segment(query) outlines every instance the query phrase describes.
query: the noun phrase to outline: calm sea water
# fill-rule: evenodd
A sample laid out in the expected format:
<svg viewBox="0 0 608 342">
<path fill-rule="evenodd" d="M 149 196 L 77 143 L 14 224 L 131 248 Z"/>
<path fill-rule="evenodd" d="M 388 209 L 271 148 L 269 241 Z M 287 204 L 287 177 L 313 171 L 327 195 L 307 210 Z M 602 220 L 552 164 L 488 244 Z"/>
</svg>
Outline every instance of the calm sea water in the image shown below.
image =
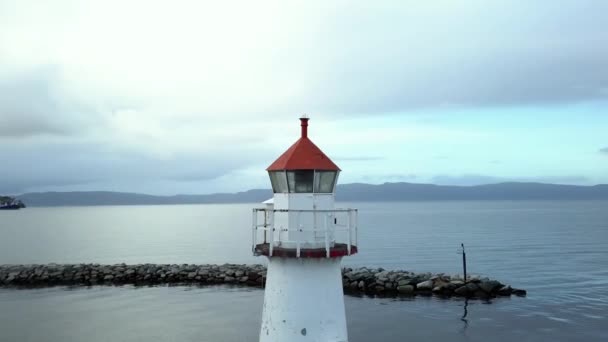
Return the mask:
<svg viewBox="0 0 608 342">
<path fill-rule="evenodd" d="M 487 303 L 457 299 L 442 300 L 434 298 L 388 299 L 346 297 L 350 342 L 363 341 L 443 340 L 462 341 L 490 340 L 513 341 L 563 340 L 608 341 L 608 201 L 509 201 L 479 202 L 452 202 L 355 203 L 342 206 L 360 208 L 359 255 L 343 259 L 345 264 L 432 272 L 461 273 L 461 259 L 457 251 L 462 241 L 467 247 L 469 273 L 485 275 L 528 290 L 527 298 L 500 299 Z M 0 212 L 0 264 L 97 262 L 102 263 L 257 263 L 264 261 L 250 254 L 250 205 L 219 205 L 29 208 L 25 210 Z M 99 287 L 58 288 L 29 290 L 0 289 L 0 341 L 257 341 L 263 295 L 263 290 L 231 287 Z"/>
</svg>

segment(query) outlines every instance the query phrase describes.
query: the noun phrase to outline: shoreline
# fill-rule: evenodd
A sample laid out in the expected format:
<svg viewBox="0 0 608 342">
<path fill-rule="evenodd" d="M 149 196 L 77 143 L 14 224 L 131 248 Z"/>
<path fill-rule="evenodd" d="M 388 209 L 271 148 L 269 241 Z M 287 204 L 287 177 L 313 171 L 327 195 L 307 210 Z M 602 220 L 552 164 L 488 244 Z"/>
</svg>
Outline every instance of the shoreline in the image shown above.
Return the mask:
<svg viewBox="0 0 608 342">
<path fill-rule="evenodd" d="M 134 285 L 138 286 L 159 285 L 236 285 L 263 288 L 266 277 L 266 266 L 259 264 L 248 265 L 230 264 L 219 265 L 207 264 L 114 264 L 110 265 L 98 264 L 34 264 L 32 265 L 0 265 L 0 288 L 40 288 L 58 286 L 86 286 L 103 285 L 107 286 Z M 523 296 L 527 294 L 525 290 L 513 288 L 498 281 L 474 276 L 468 278 L 466 284 L 461 277 L 442 274 L 416 273 L 400 270 L 386 270 L 382 268 L 372 268 L 362 267 L 356 268 L 342 267 L 342 281 L 345 294 L 389 297 L 422 295 L 423 296 L 457 297 L 487 299 L 499 297 Z"/>
</svg>

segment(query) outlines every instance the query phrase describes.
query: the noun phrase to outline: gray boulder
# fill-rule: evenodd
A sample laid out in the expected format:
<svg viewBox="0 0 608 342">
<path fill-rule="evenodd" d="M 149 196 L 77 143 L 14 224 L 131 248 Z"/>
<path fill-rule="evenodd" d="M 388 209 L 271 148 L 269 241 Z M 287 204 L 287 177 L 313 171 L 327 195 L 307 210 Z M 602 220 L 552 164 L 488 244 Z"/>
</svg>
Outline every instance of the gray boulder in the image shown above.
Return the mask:
<svg viewBox="0 0 608 342">
<path fill-rule="evenodd" d="M 485 292 L 488 293 L 492 293 L 496 290 L 503 286 L 502 285 L 501 283 L 495 280 L 487 280 L 480 283 L 479 284 L 479 288 Z"/>
<path fill-rule="evenodd" d="M 458 280 L 451 280 L 450 283 L 451 284 L 455 286 L 459 287 L 464 285 L 464 281 L 460 280 L 456 279 Z"/>
<path fill-rule="evenodd" d="M 411 279 L 407 278 L 406 279 L 402 279 L 398 281 L 398 286 L 412 285 L 411 284 Z"/>
<path fill-rule="evenodd" d="M 499 290 L 498 288 L 497 294 L 500 296 L 510 296 L 512 292 L 512 290 L 510 286 L 508 285 L 504 286 L 502 286 Z"/>
<path fill-rule="evenodd" d="M 528 295 L 526 290 L 513 288 L 512 291 L 513 294 L 520 297 Z"/>
<path fill-rule="evenodd" d="M 469 291 L 470 293 L 474 293 L 474 292 L 479 290 L 479 286 L 475 283 L 470 282 L 465 285 Z"/>
<path fill-rule="evenodd" d="M 460 286 L 462 287 L 458 287 L 454 292 L 456 295 L 465 297 L 468 296 L 469 296 L 470 292 L 467 286 Z"/>
<path fill-rule="evenodd" d="M 422 282 L 421 282 L 416 285 L 417 290 L 424 291 L 431 291 L 433 288 L 433 281 L 431 280 L 427 280 Z"/>
</svg>

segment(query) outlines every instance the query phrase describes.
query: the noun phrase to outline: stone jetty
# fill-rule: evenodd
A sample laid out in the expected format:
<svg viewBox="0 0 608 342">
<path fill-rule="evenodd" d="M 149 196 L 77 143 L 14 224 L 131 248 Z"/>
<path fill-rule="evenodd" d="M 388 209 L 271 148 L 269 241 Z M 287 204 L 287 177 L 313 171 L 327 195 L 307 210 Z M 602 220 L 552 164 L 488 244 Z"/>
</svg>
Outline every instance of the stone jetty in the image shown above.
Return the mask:
<svg viewBox="0 0 608 342">
<path fill-rule="evenodd" d="M 98 264 L 47 264 L 43 265 L 0 265 L 0 287 L 26 288 L 31 287 L 112 285 L 134 285 L 138 286 L 159 285 L 199 285 L 222 284 L 263 287 L 266 279 L 266 267 L 260 264 L 250 265 L 225 264 L 221 265 L 169 264 L 137 264 L 133 265 L 121 264 L 108 265 Z M 392 271 L 381 268 L 346 268 L 342 269 L 344 291 L 348 294 L 361 294 L 375 296 L 396 296 L 433 295 L 447 297 L 453 296 L 486 299 L 501 296 L 526 296 L 526 290 L 513 288 L 498 281 L 476 276 L 469 277 L 466 282 L 459 276 L 453 276 L 442 274 L 419 273 L 397 270 Z"/>
</svg>

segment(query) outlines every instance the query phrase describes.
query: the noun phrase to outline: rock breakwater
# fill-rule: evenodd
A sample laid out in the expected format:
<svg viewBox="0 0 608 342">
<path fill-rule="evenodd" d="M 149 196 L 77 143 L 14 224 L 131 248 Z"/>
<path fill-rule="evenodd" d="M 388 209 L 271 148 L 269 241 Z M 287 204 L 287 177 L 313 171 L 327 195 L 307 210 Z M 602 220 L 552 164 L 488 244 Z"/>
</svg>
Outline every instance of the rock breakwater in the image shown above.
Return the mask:
<svg viewBox="0 0 608 342">
<path fill-rule="evenodd" d="M 37 287 L 62 286 L 125 285 L 129 284 L 142 286 L 147 285 L 187 284 L 196 285 L 223 284 L 263 287 L 266 279 L 266 267 L 260 264 L 248 265 L 227 264 L 221 265 L 168 264 L 137 264 L 133 265 L 121 264 L 108 265 L 96 264 L 46 264 L 44 265 L 0 265 L 0 287 Z M 487 278 L 471 277 L 465 282 L 461 277 L 442 274 L 418 273 L 397 270 L 391 271 L 380 268 L 347 268 L 342 269 L 343 284 L 345 293 L 390 296 L 434 295 L 447 297 L 454 296 L 485 299 L 499 296 L 526 295 L 526 291 Z"/>
</svg>

